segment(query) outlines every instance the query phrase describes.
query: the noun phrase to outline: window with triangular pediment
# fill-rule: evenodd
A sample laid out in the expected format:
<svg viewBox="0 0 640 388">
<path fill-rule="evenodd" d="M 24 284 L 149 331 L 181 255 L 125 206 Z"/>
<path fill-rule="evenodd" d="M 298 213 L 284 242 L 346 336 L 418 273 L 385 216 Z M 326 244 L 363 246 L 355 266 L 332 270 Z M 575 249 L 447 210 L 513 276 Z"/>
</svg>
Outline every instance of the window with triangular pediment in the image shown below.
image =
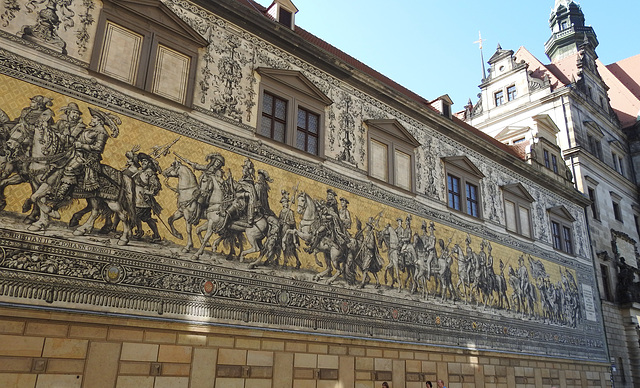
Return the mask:
<svg viewBox="0 0 640 388">
<path fill-rule="evenodd" d="M 383 120 L 365 120 L 368 131 L 368 172 L 370 177 L 384 182 L 408 191 L 414 191 L 415 184 L 414 179 L 415 173 L 414 160 L 415 148 L 419 146 L 419 142 L 396 120 L 392 119 Z"/>
<path fill-rule="evenodd" d="M 548 209 L 549 214 L 552 240 L 553 248 L 560 251 L 573 255 L 574 251 L 573 222 L 576 220 L 564 206 L 556 206 Z"/>
<path fill-rule="evenodd" d="M 521 183 L 515 183 L 502 186 L 505 214 L 505 225 L 508 231 L 530 238 L 532 238 L 532 219 L 531 215 L 532 211 L 531 207 L 534 200 Z"/>
<path fill-rule="evenodd" d="M 257 135 L 286 145 L 309 154 L 324 157 L 324 132 L 325 112 L 332 101 L 306 77 L 297 71 L 267 68 L 257 68 L 257 73 L 261 76 L 259 99 L 259 114 L 256 131 Z"/>
<path fill-rule="evenodd" d="M 165 5 L 157 0 L 105 0 L 98 24 L 97 33 L 89 68 L 97 73 L 150 92 L 156 95 L 190 107 L 193 97 L 198 49 L 207 45 L 207 41 L 176 15 Z"/>
<path fill-rule="evenodd" d="M 443 158 L 445 164 L 447 195 L 447 204 L 449 208 L 466 214 L 476 218 L 482 218 L 482 195 L 480 182 L 484 175 L 466 156 L 456 156 Z"/>
</svg>

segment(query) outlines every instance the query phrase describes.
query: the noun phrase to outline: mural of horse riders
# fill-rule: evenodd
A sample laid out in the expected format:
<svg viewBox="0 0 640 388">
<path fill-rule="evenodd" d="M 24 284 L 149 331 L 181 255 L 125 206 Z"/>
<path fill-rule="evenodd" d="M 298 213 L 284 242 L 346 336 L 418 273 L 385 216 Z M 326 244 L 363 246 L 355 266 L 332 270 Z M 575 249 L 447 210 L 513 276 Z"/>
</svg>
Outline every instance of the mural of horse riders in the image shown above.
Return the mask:
<svg viewBox="0 0 640 388">
<path fill-rule="evenodd" d="M 49 108 L 52 104 L 52 99 L 39 95 L 31 98 L 31 105 L 23 110 L 15 125 L 10 130 L 4 148 L 9 150 L 9 165 L 19 165 L 21 168 L 5 168 L 2 174 L 6 176 L 0 184 L 3 188 L 10 184 L 18 184 L 28 180 L 33 192 L 25 201 L 22 212 L 28 212 L 32 207 L 37 208 L 26 220 L 31 223 L 28 229 L 32 231 L 42 231 L 48 227 L 52 219 L 60 218 L 59 210 L 69 204 L 72 199 L 85 198 L 92 207 L 91 215 L 88 220 L 74 231 L 75 236 L 90 233 L 104 203 L 112 211 L 118 214 L 123 221 L 123 232 L 118 242 L 119 245 L 126 245 L 131 237 L 131 219 L 134 214 L 133 181 L 112 167 L 101 163 L 102 155 L 109 137 L 116 138 L 119 133 L 120 119 L 115 115 L 90 107 L 91 120 L 88 126 L 81 124 L 74 104 L 62 109 L 67 113 L 64 121 L 56 125 L 53 111 Z"/>
<path fill-rule="evenodd" d="M 248 255 L 253 255 L 246 269 L 308 272 L 311 280 L 357 288 L 378 288 L 380 293 L 393 289 L 402 297 L 425 300 L 435 294 L 435 303 L 452 304 L 462 299 L 467 309 L 482 308 L 527 319 L 534 319 L 557 325 L 576 326 L 584 317 L 578 285 L 572 272 L 559 265 L 557 271 L 547 272 L 546 263 L 522 251 L 516 267 L 509 265 L 509 255 L 496 254 L 491 241 L 454 230 L 423 219 L 419 232 L 413 233 L 412 224 L 415 214 L 368 214 L 357 204 L 352 210 L 348 204 L 359 202 L 358 198 L 338 194 L 334 188 L 325 187 L 326 197 L 316 198 L 300 188 L 305 182 L 299 180 L 293 190 L 280 188 L 280 213 L 272 211 L 271 186 L 279 183 L 272 178 L 272 170 L 257 168 L 253 160 L 245 157 L 238 166 L 241 170 L 240 178 L 236 180 L 227 161 L 242 159 L 231 153 L 224 155 L 217 150 L 203 152 L 205 164 L 194 162 L 176 152 L 173 160 L 165 169 L 160 166 L 178 139 L 141 153 L 140 146 L 118 144 L 119 149 L 131 150 L 114 154 L 127 160 L 122 171 L 103 161 L 105 150 L 123 140 L 119 136 L 122 120 L 114 114 L 92 107 L 83 112 L 76 103 L 71 102 L 55 111 L 53 99 L 36 94 L 14 120 L 0 110 L 0 211 L 7 211 L 6 187 L 23 184 L 32 191 L 24 200 L 23 213 L 31 212 L 27 218 L 29 230 L 39 233 L 58 226 L 52 221 L 61 217 L 77 199 L 87 200 L 88 206 L 70 219 L 79 226 L 72 232 L 78 239 L 90 234 L 98 217 L 104 217 L 107 232 L 117 229 L 117 244 L 126 245 L 133 238 L 144 236 L 143 224 L 152 231 L 136 244 L 156 243 L 156 249 L 175 249 L 174 241 L 187 240 L 173 253 L 188 255 L 195 249 L 193 228 L 199 239 L 199 247 L 190 260 L 202 260 L 209 245 L 213 252 L 228 249 L 229 265 L 239 266 Z M 166 224 L 160 216 L 162 207 L 172 209 Z M 175 202 L 168 201 L 163 186 L 175 195 Z M 184 219 L 184 230 L 178 230 L 175 223 Z M 163 237 L 162 225 L 166 226 L 171 235 Z M 62 112 L 60 120 L 55 121 L 55 112 Z M 10 209 L 21 208 L 16 201 Z M 384 270 L 383 283 L 378 275 Z M 86 125 L 82 118 L 91 117 Z"/>
</svg>

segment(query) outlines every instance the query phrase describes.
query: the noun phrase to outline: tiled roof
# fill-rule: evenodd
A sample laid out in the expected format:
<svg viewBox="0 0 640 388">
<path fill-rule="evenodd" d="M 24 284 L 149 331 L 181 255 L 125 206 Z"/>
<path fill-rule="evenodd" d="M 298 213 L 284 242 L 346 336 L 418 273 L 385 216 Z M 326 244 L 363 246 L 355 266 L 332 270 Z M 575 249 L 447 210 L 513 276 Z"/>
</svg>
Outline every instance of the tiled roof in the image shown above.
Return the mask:
<svg viewBox="0 0 640 388">
<path fill-rule="evenodd" d="M 347 64 L 373 78 L 401 94 L 435 112 L 439 112 L 430 103 L 430 101 L 422 97 L 416 93 L 397 83 L 388 77 L 382 74 L 323 40 L 310 33 L 296 25 L 294 31 L 299 36 L 306 41 L 316 47 L 332 55 Z M 466 129 L 486 141 L 521 159 L 521 156 L 510 147 L 503 144 L 474 127 L 455 117 L 452 119 L 457 125 Z M 236 0 L 237 2 L 246 6 L 260 13 L 266 17 L 273 20 L 271 16 L 266 13 L 267 8 L 251 0 Z"/>
<path fill-rule="evenodd" d="M 608 94 L 610 99 L 610 103 L 612 107 L 617 114 L 623 128 L 629 127 L 635 123 L 640 113 L 640 54 L 609 65 L 603 66 L 599 61 L 598 65 L 603 79 L 609 88 Z"/>
</svg>

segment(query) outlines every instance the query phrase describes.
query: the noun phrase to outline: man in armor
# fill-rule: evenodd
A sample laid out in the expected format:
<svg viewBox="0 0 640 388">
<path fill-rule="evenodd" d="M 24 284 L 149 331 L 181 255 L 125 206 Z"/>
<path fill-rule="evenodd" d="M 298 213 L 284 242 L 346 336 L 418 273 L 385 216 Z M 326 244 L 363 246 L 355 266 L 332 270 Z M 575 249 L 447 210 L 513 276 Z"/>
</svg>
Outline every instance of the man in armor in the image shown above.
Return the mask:
<svg viewBox="0 0 640 388">
<path fill-rule="evenodd" d="M 205 159 L 207 163 L 206 165 L 196 163 L 191 161 L 186 158 L 176 155 L 180 159 L 190 166 L 193 170 L 202 171 L 199 184 L 199 189 L 195 196 L 197 204 L 198 204 L 197 209 L 188 221 L 192 224 L 197 224 L 203 216 L 209 205 L 209 199 L 214 187 L 214 179 L 223 180 L 223 175 L 222 168 L 225 164 L 225 158 L 219 153 L 215 152 L 207 155 Z"/>
<path fill-rule="evenodd" d="M 243 164 L 243 176 L 236 184 L 234 196 L 231 206 L 227 207 L 223 229 L 231 222 L 239 219 L 241 215 L 246 214 L 248 224 L 252 225 L 259 209 L 259 205 L 257 198 L 255 183 L 255 170 L 253 162 L 247 158 Z"/>
<path fill-rule="evenodd" d="M 140 171 L 134 176 L 135 188 L 135 196 L 136 218 L 137 224 L 135 237 L 141 239 L 143 235 L 142 222 L 146 222 L 152 232 L 151 242 L 153 243 L 162 241 L 159 233 L 156 220 L 151 216 L 155 214 L 159 216 L 162 209 L 155 199 L 161 189 L 161 185 L 158 177 L 159 169 L 157 162 L 150 156 L 142 152 L 137 154 L 137 159 L 140 165 Z"/>
<path fill-rule="evenodd" d="M 346 244 L 349 240 L 349 236 L 339 216 L 339 213 L 337 205 L 337 194 L 333 189 L 329 188 L 327 191 L 326 201 L 319 208 L 320 214 L 319 214 L 321 225 L 314 233 L 308 248 L 303 249 L 309 253 L 313 253 L 317 248 L 320 243 L 325 236 L 330 236 L 333 242 L 335 242 L 341 249 L 345 248 Z"/>
<path fill-rule="evenodd" d="M 62 177 L 54 198 L 54 202 L 58 204 L 68 196 L 74 188 L 78 188 L 83 192 L 91 192 L 100 188 L 99 176 L 101 172 L 101 166 L 100 162 L 109 136 L 117 138 L 119 130 L 117 125 L 121 123 L 120 119 L 105 112 L 89 107 L 89 110 L 92 116 L 89 126 L 79 133 L 73 144 L 74 150 L 73 155 L 64 167 Z M 107 132 L 106 127 L 111 129 L 111 135 Z"/>
</svg>

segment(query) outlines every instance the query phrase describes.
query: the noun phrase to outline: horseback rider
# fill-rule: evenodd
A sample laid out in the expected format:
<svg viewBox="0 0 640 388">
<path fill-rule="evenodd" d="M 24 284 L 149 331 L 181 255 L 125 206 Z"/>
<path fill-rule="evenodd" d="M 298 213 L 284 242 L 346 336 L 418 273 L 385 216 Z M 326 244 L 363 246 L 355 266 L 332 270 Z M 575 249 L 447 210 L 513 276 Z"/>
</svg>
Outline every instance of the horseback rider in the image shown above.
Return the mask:
<svg viewBox="0 0 640 388">
<path fill-rule="evenodd" d="M 230 206 L 226 209 L 224 222 L 222 228 L 224 228 L 234 221 L 239 220 L 242 215 L 246 214 L 248 224 L 252 225 L 257 214 L 260 210 L 260 205 L 257 196 L 255 184 L 255 170 L 253 162 L 247 158 L 243 164 L 243 173 L 242 178 L 236 183 L 233 200 Z"/>
<path fill-rule="evenodd" d="M 209 205 L 209 199 L 211 194 L 214 189 L 214 179 L 219 180 L 223 180 L 223 175 L 222 168 L 225 164 L 225 159 L 220 153 L 214 152 L 207 155 L 205 159 L 207 163 L 206 165 L 196 163 L 189 160 L 176 154 L 176 156 L 190 166 L 193 170 L 202 171 L 199 184 L 199 190 L 194 193 L 194 198 L 197 203 L 197 208 L 193 215 L 187 221 L 191 224 L 197 224 L 204 214 Z"/>
<path fill-rule="evenodd" d="M 321 225 L 314 233 L 308 247 L 303 249 L 308 253 L 313 253 L 317 248 L 320 243 L 325 236 L 330 236 L 332 241 L 341 249 L 346 248 L 346 245 L 349 240 L 349 235 L 345 228 L 343 223 L 340 218 L 336 200 L 337 196 L 336 192 L 330 188 L 327 191 L 327 196 L 325 202 L 320 201 L 319 205 L 319 217 Z"/>
<path fill-rule="evenodd" d="M 153 234 L 151 238 L 152 243 L 161 242 L 161 237 L 159 233 L 156 220 L 151 216 L 154 214 L 159 216 L 162 209 L 155 199 L 161 189 L 161 185 L 158 177 L 159 167 L 156 160 L 144 153 L 141 152 L 137 154 L 137 159 L 141 167 L 138 173 L 134 174 L 135 190 L 135 200 L 137 228 L 135 237 L 141 239 L 143 235 L 142 222 L 147 223 Z"/>
<path fill-rule="evenodd" d="M 85 130 L 86 126 L 81 120 L 82 113 L 76 103 L 70 102 L 68 105 L 58 110 L 64 114 L 60 120 L 55 124 L 54 130 L 58 133 L 66 147 L 73 145 L 79 135 Z"/>
<path fill-rule="evenodd" d="M 55 207 L 68 197 L 74 188 L 78 188 L 83 192 L 90 192 L 100 189 L 100 184 L 99 179 L 102 169 L 100 162 L 109 136 L 114 138 L 118 136 L 119 130 L 117 125 L 121 123 L 120 119 L 108 113 L 89 107 L 92 118 L 89 124 L 77 137 L 73 144 L 74 150 L 72 156 L 64 166 L 61 180 L 53 198 L 54 206 Z M 111 129 L 111 134 L 104 128 L 107 127 Z"/>
</svg>

